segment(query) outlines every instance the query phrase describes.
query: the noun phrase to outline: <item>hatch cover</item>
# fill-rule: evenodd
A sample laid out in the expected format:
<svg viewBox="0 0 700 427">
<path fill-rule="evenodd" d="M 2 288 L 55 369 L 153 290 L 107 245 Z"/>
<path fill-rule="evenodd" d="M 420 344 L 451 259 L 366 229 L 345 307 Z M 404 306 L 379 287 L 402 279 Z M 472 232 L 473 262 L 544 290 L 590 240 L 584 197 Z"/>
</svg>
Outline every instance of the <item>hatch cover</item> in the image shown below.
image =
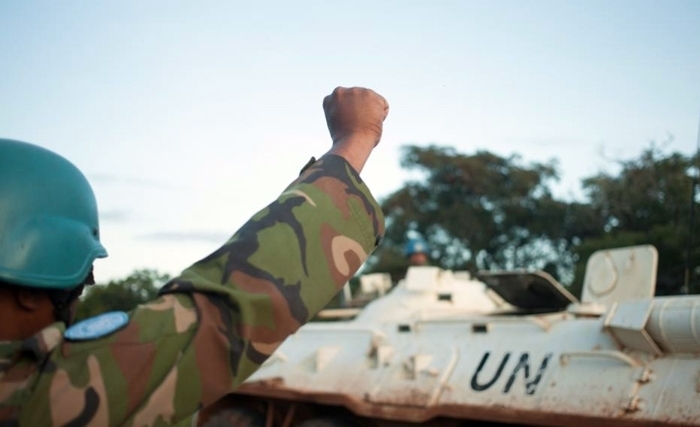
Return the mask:
<svg viewBox="0 0 700 427">
<path fill-rule="evenodd" d="M 507 302 L 516 307 L 527 310 L 544 311 L 565 309 L 570 304 L 579 301 L 550 275 L 542 271 L 529 272 L 525 271 L 493 272 L 480 271 L 476 276 Z"/>
</svg>

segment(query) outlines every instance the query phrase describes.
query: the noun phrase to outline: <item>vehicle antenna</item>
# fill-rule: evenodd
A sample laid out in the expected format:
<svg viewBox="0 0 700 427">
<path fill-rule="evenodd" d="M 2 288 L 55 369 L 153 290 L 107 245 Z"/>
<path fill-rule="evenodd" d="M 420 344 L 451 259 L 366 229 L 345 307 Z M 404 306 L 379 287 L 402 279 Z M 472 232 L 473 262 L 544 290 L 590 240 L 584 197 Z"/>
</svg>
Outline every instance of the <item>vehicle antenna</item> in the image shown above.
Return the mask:
<svg viewBox="0 0 700 427">
<path fill-rule="evenodd" d="M 693 246 L 694 213 L 695 209 L 696 188 L 698 184 L 698 175 L 700 175 L 700 123 L 699 121 L 696 152 L 692 160 L 692 175 L 691 192 L 690 205 L 689 228 L 686 255 L 685 275 L 683 291 L 684 294 L 689 294 L 690 290 L 690 279 L 691 257 Z"/>
</svg>

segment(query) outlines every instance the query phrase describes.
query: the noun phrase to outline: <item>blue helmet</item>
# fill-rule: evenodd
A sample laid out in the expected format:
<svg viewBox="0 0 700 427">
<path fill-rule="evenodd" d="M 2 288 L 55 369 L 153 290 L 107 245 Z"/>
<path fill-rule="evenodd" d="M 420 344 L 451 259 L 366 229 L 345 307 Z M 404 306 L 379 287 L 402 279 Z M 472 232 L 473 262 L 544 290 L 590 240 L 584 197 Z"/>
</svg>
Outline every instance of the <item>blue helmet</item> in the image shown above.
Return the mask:
<svg viewBox="0 0 700 427">
<path fill-rule="evenodd" d="M 107 252 L 100 242 L 97 207 L 95 196 L 85 176 L 68 160 L 50 151 L 32 144 L 0 138 L 0 280 L 11 284 L 48 289 L 70 289 L 81 284 L 90 273 L 94 259 L 108 256 Z"/>
<path fill-rule="evenodd" d="M 404 254 L 407 258 L 416 253 L 428 253 L 428 245 L 426 241 L 420 238 L 415 238 L 408 241 L 404 249 Z"/>
</svg>

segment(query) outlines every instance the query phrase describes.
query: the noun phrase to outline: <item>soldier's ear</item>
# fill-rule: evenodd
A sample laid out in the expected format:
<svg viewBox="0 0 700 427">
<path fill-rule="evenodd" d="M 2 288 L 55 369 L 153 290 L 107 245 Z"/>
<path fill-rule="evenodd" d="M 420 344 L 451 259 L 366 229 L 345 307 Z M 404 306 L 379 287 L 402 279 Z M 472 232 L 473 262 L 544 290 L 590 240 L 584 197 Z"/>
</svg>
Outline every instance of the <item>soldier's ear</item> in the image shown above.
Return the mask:
<svg viewBox="0 0 700 427">
<path fill-rule="evenodd" d="M 20 288 L 19 287 L 12 290 L 17 307 L 25 311 L 29 311 L 31 312 L 39 310 L 43 306 L 44 306 L 48 297 L 45 293 L 34 289 Z"/>
</svg>

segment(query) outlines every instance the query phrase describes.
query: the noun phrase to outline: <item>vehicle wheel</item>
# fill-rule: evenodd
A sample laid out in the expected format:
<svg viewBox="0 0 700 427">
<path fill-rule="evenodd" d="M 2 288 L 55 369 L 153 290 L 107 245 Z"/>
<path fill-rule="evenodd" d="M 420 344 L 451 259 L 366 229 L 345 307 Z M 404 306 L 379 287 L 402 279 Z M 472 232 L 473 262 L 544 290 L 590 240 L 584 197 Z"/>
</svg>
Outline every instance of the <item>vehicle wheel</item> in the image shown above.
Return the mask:
<svg viewBox="0 0 700 427">
<path fill-rule="evenodd" d="M 345 420 L 337 418 L 317 418 L 315 419 L 307 420 L 297 425 L 297 427 L 356 427 L 356 424 L 350 421 Z"/>
<path fill-rule="evenodd" d="M 234 408 L 223 408 L 217 411 L 203 424 L 199 427 L 265 427 L 265 420 L 263 415 L 256 411 L 248 408 L 240 407 L 236 407 Z"/>
</svg>

